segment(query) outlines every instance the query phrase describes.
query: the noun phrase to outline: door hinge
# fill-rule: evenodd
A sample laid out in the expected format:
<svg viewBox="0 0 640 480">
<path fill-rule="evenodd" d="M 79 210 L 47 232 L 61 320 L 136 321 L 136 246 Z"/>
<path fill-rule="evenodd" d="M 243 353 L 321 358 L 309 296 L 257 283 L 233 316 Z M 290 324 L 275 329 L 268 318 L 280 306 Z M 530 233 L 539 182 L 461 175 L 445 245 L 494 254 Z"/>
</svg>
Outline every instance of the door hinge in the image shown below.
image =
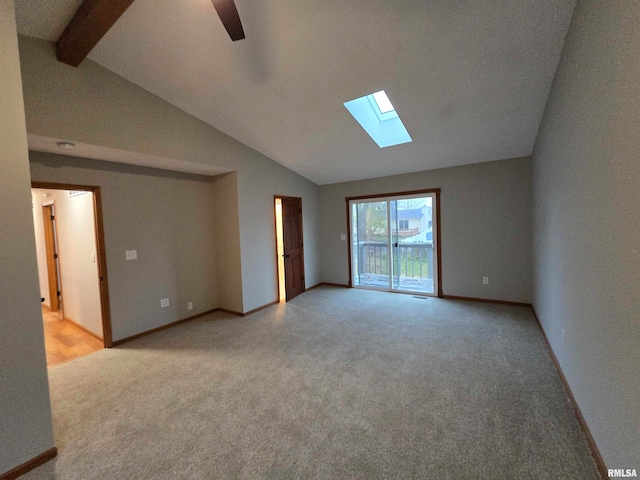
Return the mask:
<svg viewBox="0 0 640 480">
<path fill-rule="evenodd" d="M 57 296 L 61 296 L 61 292 L 59 291 L 57 291 Z"/>
<path fill-rule="evenodd" d="M 50 218 L 52 221 L 55 220 L 55 216 L 53 214 Z"/>
<path fill-rule="evenodd" d="M 56 253 L 54 253 L 53 257 L 55 258 L 53 259 L 58 259 L 58 254 Z"/>
</svg>

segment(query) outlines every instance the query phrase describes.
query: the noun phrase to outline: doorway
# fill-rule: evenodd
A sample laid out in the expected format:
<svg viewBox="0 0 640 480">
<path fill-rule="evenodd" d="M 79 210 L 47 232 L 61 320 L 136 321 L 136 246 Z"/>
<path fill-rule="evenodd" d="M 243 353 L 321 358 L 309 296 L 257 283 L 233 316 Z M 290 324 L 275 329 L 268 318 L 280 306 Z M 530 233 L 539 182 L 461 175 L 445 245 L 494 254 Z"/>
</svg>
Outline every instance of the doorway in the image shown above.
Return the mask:
<svg viewBox="0 0 640 480">
<path fill-rule="evenodd" d="M 302 199 L 297 197 L 275 196 L 276 247 L 278 282 L 278 297 L 280 302 L 288 301 L 305 291 L 303 230 L 302 219 Z"/>
<path fill-rule="evenodd" d="M 350 257 L 350 283 L 353 287 L 432 296 L 441 296 L 440 280 L 439 217 L 439 189 L 363 197 L 347 198 L 349 215 Z"/>
<path fill-rule="evenodd" d="M 90 186 L 65 185 L 32 182 L 33 212 L 46 348 L 48 366 L 56 365 L 112 345 L 110 314 L 100 187 Z"/>
</svg>

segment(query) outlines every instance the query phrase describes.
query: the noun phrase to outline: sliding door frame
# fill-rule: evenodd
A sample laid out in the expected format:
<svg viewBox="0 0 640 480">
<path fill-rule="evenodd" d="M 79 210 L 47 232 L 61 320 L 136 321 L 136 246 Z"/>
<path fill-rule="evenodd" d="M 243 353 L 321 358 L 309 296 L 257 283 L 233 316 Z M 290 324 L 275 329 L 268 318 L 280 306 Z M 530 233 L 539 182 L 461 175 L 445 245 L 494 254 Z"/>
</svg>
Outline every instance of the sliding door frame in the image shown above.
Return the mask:
<svg viewBox="0 0 640 480">
<path fill-rule="evenodd" d="M 440 205 L 441 197 L 441 188 L 433 188 L 431 189 L 409 191 L 384 193 L 379 194 L 347 197 L 345 197 L 346 207 L 347 237 L 348 249 L 349 287 L 354 288 L 353 282 L 352 261 L 352 243 L 351 220 L 351 212 L 350 201 L 375 200 L 386 201 L 395 197 L 409 196 L 423 194 L 435 194 L 436 230 L 436 240 L 437 276 L 434 295 L 439 298 L 443 298 L 442 279 L 441 240 L 441 209 Z M 398 291 L 390 290 L 394 293 L 413 294 L 410 292 Z"/>
</svg>

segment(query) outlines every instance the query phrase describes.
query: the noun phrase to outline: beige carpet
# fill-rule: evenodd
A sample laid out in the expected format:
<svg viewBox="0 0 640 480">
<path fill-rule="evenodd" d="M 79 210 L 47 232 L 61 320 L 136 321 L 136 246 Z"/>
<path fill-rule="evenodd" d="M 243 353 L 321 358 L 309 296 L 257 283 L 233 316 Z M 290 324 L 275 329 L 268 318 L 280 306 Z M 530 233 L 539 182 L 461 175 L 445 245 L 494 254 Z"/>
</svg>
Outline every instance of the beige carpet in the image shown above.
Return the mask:
<svg viewBox="0 0 640 480">
<path fill-rule="evenodd" d="M 432 299 L 420 300 L 407 295 L 323 287 L 307 292 L 286 305 L 276 305 L 244 319 L 218 313 L 49 369 L 58 458 L 26 475 L 25 479 L 84 479 L 355 478 L 488 479 L 598 479 L 595 465 L 529 308 Z"/>
</svg>

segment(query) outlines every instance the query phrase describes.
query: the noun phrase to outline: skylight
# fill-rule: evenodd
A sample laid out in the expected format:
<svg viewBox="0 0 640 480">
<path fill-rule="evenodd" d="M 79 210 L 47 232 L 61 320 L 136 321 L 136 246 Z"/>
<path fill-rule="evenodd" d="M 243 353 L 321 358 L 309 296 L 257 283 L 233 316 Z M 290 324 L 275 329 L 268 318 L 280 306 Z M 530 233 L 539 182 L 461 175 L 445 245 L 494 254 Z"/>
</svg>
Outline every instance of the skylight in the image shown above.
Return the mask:
<svg viewBox="0 0 640 480">
<path fill-rule="evenodd" d="M 344 103 L 344 105 L 363 128 L 379 146 L 381 148 L 411 142 L 412 140 L 387 95 L 383 89 L 381 91 L 358 98 Z"/>
<path fill-rule="evenodd" d="M 382 114 L 392 111 L 396 111 L 395 110 L 384 90 L 372 94 L 375 101 Z"/>
</svg>

